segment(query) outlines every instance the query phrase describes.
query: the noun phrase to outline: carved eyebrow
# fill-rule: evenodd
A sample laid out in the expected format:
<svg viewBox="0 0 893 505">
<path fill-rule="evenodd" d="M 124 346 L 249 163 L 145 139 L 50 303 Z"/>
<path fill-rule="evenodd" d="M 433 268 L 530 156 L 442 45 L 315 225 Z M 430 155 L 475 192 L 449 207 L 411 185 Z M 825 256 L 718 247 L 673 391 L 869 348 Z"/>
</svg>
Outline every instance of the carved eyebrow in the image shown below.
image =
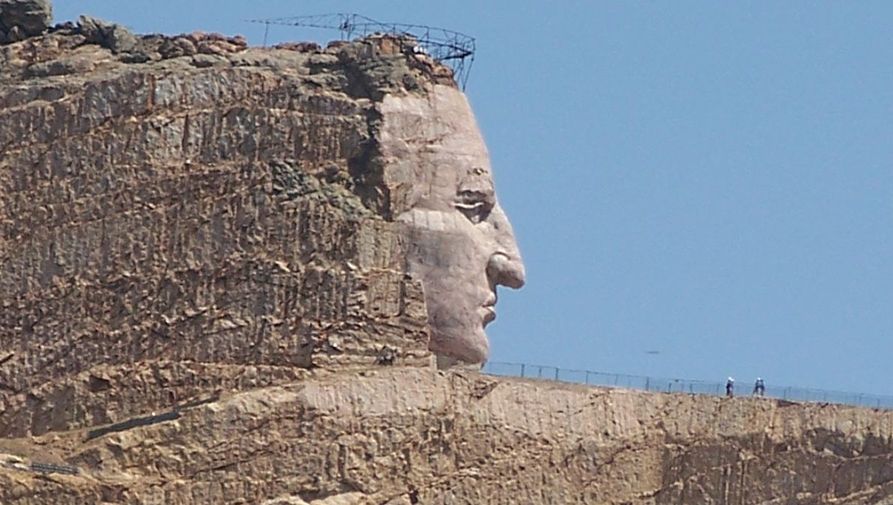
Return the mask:
<svg viewBox="0 0 893 505">
<path fill-rule="evenodd" d="M 463 189 L 460 188 L 457 192 L 457 196 L 464 198 L 473 198 L 488 199 L 492 198 L 494 194 L 492 190 L 478 189 L 473 189 L 469 188 Z"/>
<path fill-rule="evenodd" d="M 460 190 L 457 193 L 457 198 L 453 205 L 457 209 L 464 214 L 467 219 L 473 223 L 477 224 L 486 219 L 495 205 L 495 198 L 492 191 L 485 191 L 470 189 Z"/>
<path fill-rule="evenodd" d="M 453 204 L 455 208 L 461 212 L 472 224 L 477 224 L 487 219 L 495 205 L 494 199 L 485 193 L 474 191 L 459 192 L 461 193 Z"/>
</svg>

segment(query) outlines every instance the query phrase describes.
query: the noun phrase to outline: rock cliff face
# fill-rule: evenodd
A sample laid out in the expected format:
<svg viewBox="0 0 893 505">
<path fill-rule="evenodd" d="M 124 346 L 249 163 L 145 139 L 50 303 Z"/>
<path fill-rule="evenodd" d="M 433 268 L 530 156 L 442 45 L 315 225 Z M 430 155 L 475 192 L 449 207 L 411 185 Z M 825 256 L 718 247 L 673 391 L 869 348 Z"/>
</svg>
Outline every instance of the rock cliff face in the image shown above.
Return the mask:
<svg viewBox="0 0 893 505">
<path fill-rule="evenodd" d="M 139 413 L 189 402 L 220 389 L 248 388 L 296 379 L 307 368 L 373 364 L 385 346 L 402 365 L 428 364 L 426 317 L 419 284 L 405 276 L 394 226 L 369 210 L 359 195 L 376 189 L 355 166 L 364 162 L 374 109 L 362 82 L 364 72 L 386 74 L 375 83 L 388 87 L 387 76 L 411 72 L 400 54 L 371 59 L 358 53 L 378 50 L 372 41 L 325 52 L 241 50 L 205 61 L 188 56 L 126 65 L 107 49 L 86 43 L 80 34 L 59 33 L 0 48 L 0 96 L 2 197 L 0 223 L 4 253 L 0 270 L 0 348 L 9 356 L 0 370 L 0 435 L 34 435 L 118 421 Z"/>
<path fill-rule="evenodd" d="M 427 230 L 451 229 L 431 209 L 413 208 L 411 168 L 392 164 L 408 143 L 394 141 L 396 131 L 451 132 L 452 106 L 431 111 L 416 103 L 455 104 L 449 69 L 412 50 L 412 42 L 386 36 L 330 45 L 294 44 L 272 49 L 248 49 L 242 39 L 206 34 L 136 37 L 118 26 L 87 18 L 0 47 L 0 454 L 0 504 L 358 504 L 362 503 L 857 504 L 893 503 L 893 413 L 835 406 L 653 394 L 488 377 L 465 371 L 437 371 L 429 347 L 431 328 L 422 280 L 409 269 L 406 257 L 419 254 L 404 227 L 424 221 Z M 446 141 L 410 152 L 416 164 L 427 151 L 453 156 Z M 523 284 L 523 271 L 516 268 L 508 283 Z"/>
</svg>

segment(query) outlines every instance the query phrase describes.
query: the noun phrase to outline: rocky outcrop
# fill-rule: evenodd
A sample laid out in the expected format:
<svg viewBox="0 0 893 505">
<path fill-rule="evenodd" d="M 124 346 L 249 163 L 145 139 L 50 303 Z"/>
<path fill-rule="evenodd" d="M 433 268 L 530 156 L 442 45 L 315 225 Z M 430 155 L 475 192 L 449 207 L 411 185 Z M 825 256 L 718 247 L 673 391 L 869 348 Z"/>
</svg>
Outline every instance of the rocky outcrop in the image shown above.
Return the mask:
<svg viewBox="0 0 893 505">
<path fill-rule="evenodd" d="M 422 107 L 452 85 L 449 69 L 413 50 L 413 42 L 389 35 L 330 45 L 292 44 L 270 49 L 248 48 L 243 39 L 212 34 L 136 36 L 110 23 L 82 17 L 81 21 L 0 47 L 0 428 L 0 503 L 7 504 L 429 504 L 491 503 L 720 504 L 893 504 L 893 413 L 838 406 L 633 392 L 515 379 L 498 379 L 467 371 L 434 369 L 423 284 L 406 270 L 407 244 L 393 209 L 415 188 L 382 167 L 382 151 L 399 161 L 398 132 L 435 130 L 446 123 Z M 414 208 L 411 216 L 433 230 L 447 225 Z M 401 113 L 384 119 L 389 106 Z"/>
<path fill-rule="evenodd" d="M 50 0 L 0 0 L 0 44 L 8 42 L 15 42 L 28 37 L 39 35 L 47 31 L 52 21 L 52 9 Z"/>
<path fill-rule="evenodd" d="M 135 50 L 139 42 L 136 36 L 126 28 L 118 24 L 105 22 L 99 19 L 88 16 L 80 16 L 77 27 L 80 33 L 85 38 L 85 42 L 99 45 L 109 49 L 114 53 L 129 52 Z"/>
</svg>

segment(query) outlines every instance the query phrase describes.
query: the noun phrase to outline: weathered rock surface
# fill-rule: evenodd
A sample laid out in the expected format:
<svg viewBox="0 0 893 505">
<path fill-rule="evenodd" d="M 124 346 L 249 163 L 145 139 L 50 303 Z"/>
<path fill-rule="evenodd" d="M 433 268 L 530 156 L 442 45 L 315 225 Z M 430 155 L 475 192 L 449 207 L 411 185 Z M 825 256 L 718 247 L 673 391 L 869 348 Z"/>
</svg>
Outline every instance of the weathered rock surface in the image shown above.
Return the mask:
<svg viewBox="0 0 893 505">
<path fill-rule="evenodd" d="M 893 413 L 837 406 L 645 393 L 487 377 L 471 372 L 434 370 L 423 286 L 406 272 L 406 243 L 391 215 L 391 190 L 372 151 L 382 130 L 381 103 L 389 96 L 427 97 L 435 86 L 450 86 L 448 70 L 387 36 L 328 46 L 294 44 L 275 49 L 248 49 L 242 38 L 198 33 L 173 37 L 110 35 L 108 22 L 86 21 L 0 47 L 0 418 L 0 504 L 415 504 L 539 503 L 672 504 L 893 504 Z"/>
<path fill-rule="evenodd" d="M 0 349 L 10 354 L 0 369 L 0 436 L 23 436 L 121 421 L 142 413 L 200 399 L 218 389 L 251 388 L 296 380 L 301 369 L 375 365 L 383 351 L 399 366 L 431 364 L 422 286 L 405 275 L 396 226 L 375 214 L 357 193 L 377 199 L 375 185 L 358 166 L 365 158 L 375 112 L 369 94 L 399 89 L 425 74 L 409 67 L 400 53 L 375 58 L 376 44 L 368 41 L 345 46 L 334 52 L 244 50 L 199 62 L 191 54 L 138 64 L 124 63 L 110 48 L 86 43 L 83 34 L 63 31 L 0 47 L 0 171 L 4 190 L 0 199 L 0 292 Z M 226 38 L 199 34 L 156 41 L 160 47 L 170 41 L 225 42 Z"/>
</svg>

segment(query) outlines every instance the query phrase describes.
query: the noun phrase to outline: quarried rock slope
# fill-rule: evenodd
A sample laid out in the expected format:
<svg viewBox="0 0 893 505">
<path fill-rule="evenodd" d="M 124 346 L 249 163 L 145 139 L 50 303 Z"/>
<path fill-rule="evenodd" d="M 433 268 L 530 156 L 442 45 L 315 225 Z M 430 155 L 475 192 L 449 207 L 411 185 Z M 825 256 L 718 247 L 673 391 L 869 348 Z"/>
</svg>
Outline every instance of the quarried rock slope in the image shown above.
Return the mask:
<svg viewBox="0 0 893 505">
<path fill-rule="evenodd" d="M 32 460 L 50 457 L 80 469 L 77 475 L 52 474 L 48 480 L 30 472 L 9 470 L 0 473 L 2 503 L 328 503 L 453 504 L 457 503 L 754 504 L 893 504 L 892 414 L 842 406 L 789 404 L 763 399 L 726 399 L 678 394 L 656 394 L 487 377 L 476 374 L 404 367 L 384 367 L 361 372 L 317 373 L 286 385 L 252 389 L 179 411 L 176 419 L 92 437 L 88 431 L 71 431 L 19 442 L 19 455 L 31 448 Z"/>
</svg>

